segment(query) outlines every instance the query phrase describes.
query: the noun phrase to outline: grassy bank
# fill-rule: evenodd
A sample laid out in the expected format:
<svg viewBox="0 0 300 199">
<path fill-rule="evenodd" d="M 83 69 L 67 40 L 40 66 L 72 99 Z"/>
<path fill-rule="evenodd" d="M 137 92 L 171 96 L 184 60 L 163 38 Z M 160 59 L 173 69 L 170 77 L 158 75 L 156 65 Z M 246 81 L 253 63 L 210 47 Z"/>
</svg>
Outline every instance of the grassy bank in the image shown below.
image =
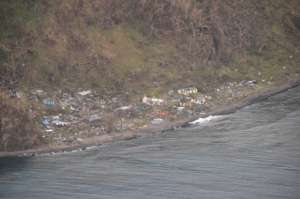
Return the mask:
<svg viewBox="0 0 300 199">
<path fill-rule="evenodd" d="M 2 29 L 0 33 L 0 83 L 4 93 L 18 91 L 25 94 L 17 100 L 26 101 L 29 105 L 17 111 L 22 115 L 28 115 L 31 106 L 36 115 L 28 125 L 35 129 L 40 129 L 39 122 L 43 115 L 53 115 L 50 110 L 40 107 L 42 99 L 32 100 L 31 92 L 38 89 L 44 90 L 49 98 L 63 99 L 58 93 L 72 93 L 90 89 L 97 92 L 99 99 L 111 99 L 116 97 L 122 99 L 122 105 L 135 104 L 141 101 L 143 96 L 166 98 L 168 91 L 191 86 L 197 87 L 202 96 L 212 96 L 212 100 L 204 106 L 204 110 L 223 103 L 228 103 L 264 89 L 277 86 L 299 78 L 300 70 L 300 42 L 299 38 L 300 30 L 300 4 L 298 0 L 234 1 L 207 0 L 203 1 L 187 0 L 132 0 L 108 1 L 110 0 L 88 1 L 77 0 L 69 1 L 24 0 L 14 1 L 2 0 L 0 4 L 0 23 Z M 243 80 L 256 80 L 256 87 L 246 87 L 243 91 L 238 85 Z M 2 101 L 9 103 L 15 100 L 5 96 Z M 233 89 L 238 95 L 232 97 L 232 89 L 227 86 L 239 88 Z M 150 121 L 136 121 L 136 123 L 143 124 Z M 6 109 L 1 109 L 2 114 L 6 115 Z M 216 88 L 222 92 L 215 94 Z M 114 117 L 105 113 L 106 117 Z M 63 114 L 67 110 L 61 110 Z M 44 142 L 50 142 L 47 138 Z"/>
</svg>

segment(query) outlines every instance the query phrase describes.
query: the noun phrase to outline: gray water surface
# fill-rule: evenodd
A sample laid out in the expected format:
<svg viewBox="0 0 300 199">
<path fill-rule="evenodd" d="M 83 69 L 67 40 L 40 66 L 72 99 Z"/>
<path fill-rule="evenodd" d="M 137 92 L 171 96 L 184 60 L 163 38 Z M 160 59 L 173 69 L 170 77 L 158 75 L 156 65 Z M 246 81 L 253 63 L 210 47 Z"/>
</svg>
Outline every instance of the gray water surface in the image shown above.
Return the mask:
<svg viewBox="0 0 300 199">
<path fill-rule="evenodd" d="M 198 198 L 220 199 L 247 198 L 255 199 L 270 198 L 300 198 L 300 87 L 284 93 L 273 97 L 263 102 L 245 108 L 233 114 L 220 117 L 212 121 L 189 128 L 139 138 L 134 140 L 117 142 L 112 144 L 101 146 L 94 150 L 56 155 L 47 155 L 29 158 L 0 158 L 0 198 L 41 199 L 110 198 L 126 198 L 130 199 L 165 198 L 179 199 Z"/>
</svg>

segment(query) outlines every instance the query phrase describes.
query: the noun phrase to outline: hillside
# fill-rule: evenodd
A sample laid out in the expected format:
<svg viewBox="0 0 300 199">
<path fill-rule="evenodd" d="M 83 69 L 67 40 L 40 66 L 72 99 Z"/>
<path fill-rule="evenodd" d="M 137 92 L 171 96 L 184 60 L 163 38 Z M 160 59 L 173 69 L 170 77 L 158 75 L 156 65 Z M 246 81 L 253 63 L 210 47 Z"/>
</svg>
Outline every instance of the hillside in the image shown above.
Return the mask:
<svg viewBox="0 0 300 199">
<path fill-rule="evenodd" d="M 18 108 L 23 116 L 24 108 L 28 111 L 28 118 L 32 118 L 32 128 L 41 129 L 39 122 L 44 115 L 61 113 L 63 110 L 49 110 L 39 106 L 37 101 L 33 102 L 29 93 L 37 89 L 45 91 L 47 97 L 59 98 L 57 93 L 72 93 L 84 90 L 93 90 L 100 99 L 111 99 L 117 96 L 123 100 L 120 105 L 140 102 L 143 96 L 162 98 L 171 90 L 192 86 L 197 88 L 204 95 L 215 96 L 204 109 L 230 101 L 226 89 L 219 97 L 214 90 L 224 88 L 228 85 L 238 85 L 242 81 L 255 80 L 255 88 L 241 90 L 237 99 L 266 88 L 275 87 L 291 80 L 299 79 L 300 69 L 300 2 L 296 0 L 253 0 L 249 1 L 211 0 L 121 0 L 117 1 L 103 0 L 21 0 L 17 1 L 1 0 L 0 5 L 0 75 L 2 124 L 10 117 L 19 117 L 17 111 L 10 111 L 11 115 L 5 113 L 7 103 L 13 103 L 8 96 L 17 91 L 23 93 L 21 99 L 26 105 Z M 11 129 L 1 126 L 2 146 L 6 136 L 11 134 Z M 34 143 L 43 143 L 38 136 L 27 135 L 34 138 Z M 20 145 L 14 149 L 32 148 L 27 144 L 25 148 Z M 115 117 L 105 112 L 105 118 Z M 21 119 L 19 124 L 12 124 L 12 126 L 22 125 Z M 35 116 L 31 117 L 30 112 L 35 112 Z"/>
</svg>

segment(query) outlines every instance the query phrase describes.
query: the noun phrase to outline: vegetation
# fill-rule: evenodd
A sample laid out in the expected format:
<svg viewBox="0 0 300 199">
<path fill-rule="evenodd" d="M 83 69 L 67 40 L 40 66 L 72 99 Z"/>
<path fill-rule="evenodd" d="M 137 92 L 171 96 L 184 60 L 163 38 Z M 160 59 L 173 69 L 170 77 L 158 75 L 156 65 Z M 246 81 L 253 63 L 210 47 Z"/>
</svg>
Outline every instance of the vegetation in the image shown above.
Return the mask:
<svg viewBox="0 0 300 199">
<path fill-rule="evenodd" d="M 42 88 L 49 91 L 59 89 L 92 88 L 100 92 L 103 96 L 126 95 L 133 101 L 145 94 L 156 96 L 171 89 L 188 85 L 200 87 L 202 92 L 208 92 L 227 81 L 238 81 L 246 79 L 265 80 L 258 83 L 270 81 L 285 82 L 300 72 L 300 38 L 300 2 L 296 0 L 253 0 L 249 1 L 227 0 L 120 0 L 116 1 L 106 0 L 95 1 L 91 0 L 18 0 L 14 1 L 1 0 L 0 7 L 0 87 L 8 90 L 14 88 L 25 90 L 36 88 Z M 0 111 L 5 116 L 9 108 L 22 117 L 29 120 L 25 108 L 13 108 L 5 101 Z"/>
<path fill-rule="evenodd" d="M 29 114 L 28 110 L 32 110 L 31 109 L 28 102 L 21 100 L 16 99 L 12 99 L 5 91 L 1 89 L 0 92 L 0 130 L 1 128 L 0 135 L 0 151 L 9 151 L 29 149 L 33 148 L 44 143 L 40 135 L 39 131 L 34 123 L 32 114 Z"/>
</svg>

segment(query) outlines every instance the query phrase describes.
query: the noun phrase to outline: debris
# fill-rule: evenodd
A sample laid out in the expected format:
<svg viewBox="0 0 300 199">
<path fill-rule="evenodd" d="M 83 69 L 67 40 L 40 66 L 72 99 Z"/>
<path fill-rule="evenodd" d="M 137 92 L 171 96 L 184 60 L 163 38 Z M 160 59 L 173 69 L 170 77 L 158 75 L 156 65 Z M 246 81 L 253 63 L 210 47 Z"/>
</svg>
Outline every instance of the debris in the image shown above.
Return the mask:
<svg viewBox="0 0 300 199">
<path fill-rule="evenodd" d="M 247 86 L 253 86 L 258 82 L 255 80 L 242 80 L 240 83 L 240 85 Z"/>
<path fill-rule="evenodd" d="M 44 116 L 42 118 L 41 124 L 42 122 L 42 124 L 45 128 L 49 128 L 50 123 L 49 118 L 50 117 Z"/>
<path fill-rule="evenodd" d="M 44 98 L 43 103 L 47 108 L 53 108 L 55 105 L 55 101 L 51 99 L 47 98 L 49 99 L 45 99 Z"/>
<path fill-rule="evenodd" d="M 199 98 L 197 99 L 191 99 L 191 103 L 196 104 L 202 105 L 206 103 L 206 98 Z"/>
<path fill-rule="evenodd" d="M 84 91 L 78 92 L 79 95 L 84 96 L 89 95 L 93 92 L 90 90 L 86 90 Z"/>
<path fill-rule="evenodd" d="M 68 126 L 71 124 L 69 122 L 65 122 L 58 120 L 53 120 L 51 123 L 58 127 L 63 127 Z"/>
<path fill-rule="evenodd" d="M 31 92 L 33 95 L 41 96 L 45 94 L 45 92 L 43 90 L 39 89 L 36 90 Z"/>
<path fill-rule="evenodd" d="M 127 106 L 123 106 L 116 109 L 114 110 L 117 111 L 124 111 L 132 109 L 134 107 L 131 105 Z"/>
<path fill-rule="evenodd" d="M 186 108 L 181 106 L 179 107 L 177 107 L 177 111 L 182 111 Z"/>
<path fill-rule="evenodd" d="M 173 96 L 175 92 L 174 91 L 174 90 L 170 90 L 168 93 L 168 95 L 172 96 L 172 94 Z"/>
<path fill-rule="evenodd" d="M 102 119 L 102 117 L 96 114 L 92 115 L 91 115 L 88 120 L 91 124 L 92 123 L 98 121 Z"/>
<path fill-rule="evenodd" d="M 162 105 L 164 102 L 164 100 L 157 98 L 151 98 L 144 96 L 142 100 L 143 103 L 151 106 L 156 105 Z"/>
<path fill-rule="evenodd" d="M 164 119 L 160 118 L 156 118 L 152 120 L 151 123 L 152 124 L 156 125 L 160 124 L 164 122 Z"/>
<path fill-rule="evenodd" d="M 46 129 L 45 132 L 50 133 L 54 132 L 54 130 L 52 129 Z"/>
<path fill-rule="evenodd" d="M 197 94 L 198 93 L 198 89 L 195 87 L 187 87 L 189 88 L 178 89 L 177 92 L 178 94 L 187 96 L 190 95 Z"/>
<path fill-rule="evenodd" d="M 158 117 L 165 118 L 169 115 L 169 113 L 165 111 L 158 111 L 156 114 Z"/>
</svg>

